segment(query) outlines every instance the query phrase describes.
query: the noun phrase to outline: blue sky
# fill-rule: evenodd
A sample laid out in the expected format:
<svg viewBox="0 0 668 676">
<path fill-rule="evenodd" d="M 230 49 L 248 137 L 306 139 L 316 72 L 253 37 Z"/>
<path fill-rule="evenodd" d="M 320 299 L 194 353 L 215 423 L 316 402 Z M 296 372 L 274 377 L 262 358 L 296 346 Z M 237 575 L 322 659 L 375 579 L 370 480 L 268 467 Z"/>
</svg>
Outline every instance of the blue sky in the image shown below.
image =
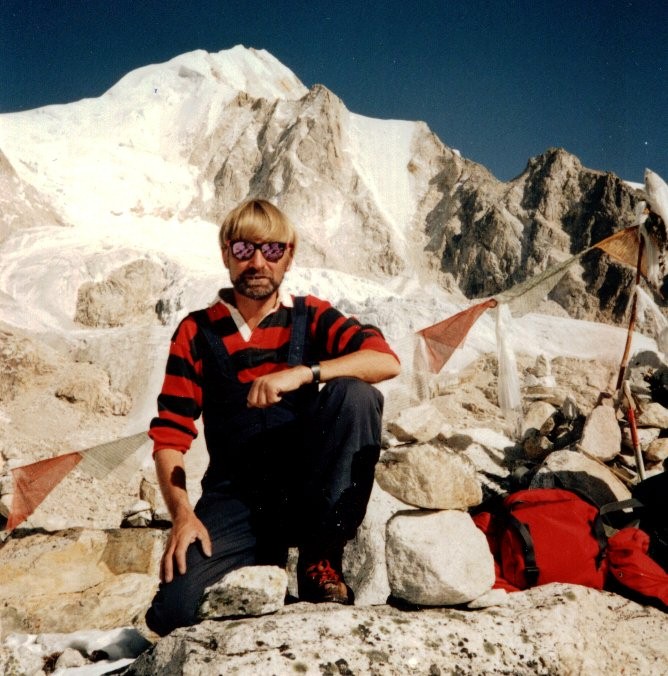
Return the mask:
<svg viewBox="0 0 668 676">
<path fill-rule="evenodd" d="M 268 50 L 309 86 L 321 82 L 341 98 L 351 111 L 378 118 L 424 120 L 443 142 L 490 169 L 498 177 L 506 181 L 522 172 L 529 158 L 557 145 L 577 155 L 585 166 L 613 172 L 629 180 L 641 181 L 646 166 L 668 179 L 668 2 L 664 0 L 524 0 L 396 1 L 370 2 L 193 0 L 0 0 L 0 112 L 9 112 L 100 95 L 128 71 L 196 49 L 214 52 L 239 44 Z"/>
</svg>

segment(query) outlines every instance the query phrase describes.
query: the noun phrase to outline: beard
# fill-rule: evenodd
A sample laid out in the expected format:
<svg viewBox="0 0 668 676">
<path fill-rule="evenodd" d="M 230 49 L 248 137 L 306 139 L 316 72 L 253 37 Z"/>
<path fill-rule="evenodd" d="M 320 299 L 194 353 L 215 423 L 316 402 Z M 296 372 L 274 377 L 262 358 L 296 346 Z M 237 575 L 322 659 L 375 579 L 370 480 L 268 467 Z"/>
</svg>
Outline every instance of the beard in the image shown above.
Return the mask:
<svg viewBox="0 0 668 676">
<path fill-rule="evenodd" d="M 242 273 L 235 279 L 231 280 L 234 288 L 238 293 L 253 300 L 264 300 L 274 294 L 278 289 L 282 280 L 276 280 L 272 276 L 265 274 L 261 274 L 252 268 Z"/>
</svg>

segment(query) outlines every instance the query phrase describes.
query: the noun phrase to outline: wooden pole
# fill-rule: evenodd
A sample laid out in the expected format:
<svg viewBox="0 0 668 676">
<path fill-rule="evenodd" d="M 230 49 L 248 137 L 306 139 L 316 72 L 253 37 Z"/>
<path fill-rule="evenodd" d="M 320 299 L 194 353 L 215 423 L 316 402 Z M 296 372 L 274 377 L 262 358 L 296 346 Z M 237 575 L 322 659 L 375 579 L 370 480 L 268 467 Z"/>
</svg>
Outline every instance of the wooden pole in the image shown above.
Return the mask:
<svg viewBox="0 0 668 676">
<path fill-rule="evenodd" d="M 638 233 L 639 237 L 638 254 L 635 282 L 633 292 L 634 295 L 632 303 L 629 324 L 627 332 L 625 347 L 617 379 L 616 390 L 621 388 L 625 373 L 628 363 L 633 333 L 635 326 L 637 311 L 637 299 L 636 288 L 640 282 L 642 258 L 644 251 L 644 239 L 639 229 Z"/>
<path fill-rule="evenodd" d="M 644 463 L 641 449 L 638 437 L 634 406 L 635 404 L 628 381 L 625 381 L 623 389 L 628 403 L 627 418 L 629 424 L 636 465 L 641 482 L 646 478 Z"/>
</svg>

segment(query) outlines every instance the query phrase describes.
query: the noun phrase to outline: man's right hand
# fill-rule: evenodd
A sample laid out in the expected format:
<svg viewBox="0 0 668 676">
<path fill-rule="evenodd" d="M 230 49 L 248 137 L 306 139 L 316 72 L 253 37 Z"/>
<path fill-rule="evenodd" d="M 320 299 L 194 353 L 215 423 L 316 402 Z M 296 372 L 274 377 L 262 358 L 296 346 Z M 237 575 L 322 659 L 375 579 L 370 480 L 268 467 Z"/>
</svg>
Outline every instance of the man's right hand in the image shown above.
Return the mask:
<svg viewBox="0 0 668 676">
<path fill-rule="evenodd" d="M 185 515 L 174 519 L 173 524 L 161 562 L 160 577 L 162 582 L 169 583 L 174 579 L 174 563 L 179 574 L 184 574 L 186 570 L 186 554 L 188 547 L 198 542 L 204 555 L 208 557 L 212 556 L 212 548 L 209 533 L 204 525 L 192 511 Z"/>
</svg>

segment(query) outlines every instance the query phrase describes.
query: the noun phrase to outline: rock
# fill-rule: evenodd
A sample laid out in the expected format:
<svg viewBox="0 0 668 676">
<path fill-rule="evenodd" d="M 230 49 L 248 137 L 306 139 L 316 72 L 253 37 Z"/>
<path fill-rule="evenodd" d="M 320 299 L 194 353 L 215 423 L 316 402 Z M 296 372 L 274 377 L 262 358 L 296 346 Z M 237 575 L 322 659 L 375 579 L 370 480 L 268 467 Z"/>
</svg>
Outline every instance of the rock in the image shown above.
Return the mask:
<svg viewBox="0 0 668 676">
<path fill-rule="evenodd" d="M 650 389 L 651 399 L 663 406 L 668 406 L 668 365 L 661 364 L 645 379 Z M 668 336 L 664 329 L 662 336 L 665 341 Z M 663 350 L 665 355 L 665 350 Z"/>
<path fill-rule="evenodd" d="M 385 606 L 360 608 L 329 605 L 325 608 L 301 603 L 288 606 L 271 617 L 247 618 L 231 622 L 205 622 L 198 626 L 175 630 L 138 658 L 125 673 L 129 676 L 153 676 L 157 674 L 223 674 L 230 675 L 301 673 L 316 676 L 346 674 L 471 674 L 515 674 L 522 676 L 541 674 L 618 674 L 623 669 L 624 673 L 663 676 L 668 662 L 668 643 L 662 639 L 668 629 L 668 617 L 657 609 L 642 606 L 615 595 L 575 585 L 554 584 L 508 595 L 508 604 L 479 610 L 436 608 L 408 611 Z"/>
<path fill-rule="evenodd" d="M 108 669 L 120 666 L 118 660 L 123 660 L 125 667 L 152 645 L 130 626 L 116 629 L 102 631 L 90 629 L 73 633 L 10 634 L 0 645 L 0 673 L 11 675 L 27 674 L 41 676 L 45 673 L 66 674 L 94 674 L 111 673 Z M 116 665 L 110 668 L 108 660 L 117 661 Z"/>
<path fill-rule="evenodd" d="M 496 606 L 506 605 L 511 601 L 507 591 L 499 588 L 495 589 L 493 588 L 468 603 L 467 607 L 471 609 L 478 609 Z"/>
<path fill-rule="evenodd" d="M 442 206 L 443 212 L 430 215 L 435 221 L 438 216 L 440 228 L 431 234 L 430 246 L 442 248 L 442 268 L 452 271 L 464 293 L 470 297 L 488 297 L 540 272 L 556 260 L 562 260 L 573 251 L 581 251 L 589 244 L 613 233 L 613 224 L 632 224 L 631 211 L 637 200 L 631 188 L 620 189 L 617 179 L 610 175 L 584 169 L 578 159 L 563 150 L 554 148 L 530 160 L 524 173 L 512 182 L 513 189 L 503 191 L 482 176 L 457 186 Z M 572 316 L 582 319 L 614 319 L 621 322 L 632 283 L 631 271 L 622 269 L 606 256 L 583 262 L 582 273 L 572 268 L 550 292 L 550 299 L 560 304 Z M 453 212 L 452 199 L 456 195 L 462 207 Z M 553 226 L 549 233 L 544 229 L 549 223 Z M 614 273 L 607 269 L 614 265 Z"/>
<path fill-rule="evenodd" d="M 0 549 L 0 597 L 4 600 L 0 610 L 0 624 L 3 636 L 11 632 L 41 633 L 46 632 L 71 632 L 83 628 L 111 628 L 130 624 L 133 617 L 147 608 L 157 585 L 160 561 L 164 544 L 163 532 L 146 529 L 118 529 L 106 531 L 72 529 L 51 534 L 38 533 L 9 538 Z"/>
<path fill-rule="evenodd" d="M 131 507 L 123 512 L 122 527 L 145 527 L 149 526 L 153 518 L 151 506 L 149 502 L 142 500 L 140 500 Z"/>
<path fill-rule="evenodd" d="M 406 505 L 383 490 L 374 482 L 365 517 L 355 536 L 345 547 L 343 562 L 344 575 L 347 582 L 353 589 L 355 594 L 355 603 L 359 606 L 385 604 L 390 593 L 386 564 L 386 524 L 393 514 L 406 509 Z"/>
<path fill-rule="evenodd" d="M 88 660 L 77 650 L 73 648 L 66 648 L 60 655 L 56 661 L 55 666 L 57 670 L 59 669 L 74 668 L 83 666 L 88 664 Z"/>
<path fill-rule="evenodd" d="M 441 414 L 430 402 L 421 405 L 404 409 L 395 417 L 387 423 L 387 428 L 400 442 L 428 442 L 437 436 L 445 423 Z"/>
<path fill-rule="evenodd" d="M 164 505 L 164 500 L 160 501 L 160 489 L 154 477 L 148 478 L 142 477 L 139 488 L 139 498 L 149 504 L 149 508 L 154 510 L 159 506 Z"/>
<path fill-rule="evenodd" d="M 28 387 L 39 378 L 54 371 L 62 360 L 55 350 L 34 339 L 24 332 L 16 329 L 5 330 L 3 324 L 0 328 L 0 365 L 2 365 L 2 378 L 0 378 L 0 402 L 11 400 Z"/>
<path fill-rule="evenodd" d="M 248 566 L 231 571 L 218 582 L 205 590 L 198 612 L 198 616 L 201 620 L 243 615 L 258 616 L 273 613 L 284 605 L 288 581 L 287 574 L 284 569 L 274 566 Z"/>
<path fill-rule="evenodd" d="M 143 476 L 140 482 L 139 491 L 140 499 L 148 503 L 152 512 L 154 521 L 171 522 L 171 516 L 165 502 L 157 482 L 154 471 L 151 468 L 150 477 Z"/>
<path fill-rule="evenodd" d="M 593 409 L 585 423 L 580 445 L 588 454 L 603 461 L 611 461 L 621 450 L 621 432 L 614 408 L 608 405 L 600 405 Z"/>
<path fill-rule="evenodd" d="M 648 428 L 637 428 L 637 436 L 641 449 L 646 449 L 654 440 L 658 439 L 661 432 L 659 428 L 646 427 Z M 630 427 L 624 427 L 622 430 L 622 443 L 624 447 L 632 451 L 633 449 L 633 444 Z"/>
<path fill-rule="evenodd" d="M 651 382 L 652 375 L 662 366 L 661 359 L 654 351 L 644 350 L 637 353 L 633 354 L 628 364 L 625 374 L 625 378 L 629 383 L 632 392 L 635 398 L 643 404 L 654 399 Z"/>
<path fill-rule="evenodd" d="M 546 420 L 556 412 L 556 408 L 550 403 L 543 401 L 535 401 L 530 404 L 524 417 L 522 430 L 524 435 L 531 429 L 540 430 Z"/>
<path fill-rule="evenodd" d="M 91 364 L 77 363 L 72 365 L 63 382 L 56 390 L 56 396 L 66 400 L 71 403 L 83 404 L 87 409 L 93 412 L 104 413 L 123 416 L 128 414 L 131 406 L 131 401 L 127 395 L 111 389 L 108 375 L 99 367 Z"/>
<path fill-rule="evenodd" d="M 668 427 L 668 409 L 660 404 L 655 402 L 650 402 L 642 405 L 641 411 L 636 420 L 639 427 L 651 427 L 664 429 Z"/>
<path fill-rule="evenodd" d="M 392 594 L 413 604 L 434 606 L 466 603 L 480 596 L 491 588 L 494 582 L 494 563 L 485 536 L 474 524 L 470 516 L 466 512 L 451 511 L 428 512 L 418 511 L 397 513 L 387 524 L 387 559 L 388 577 Z"/>
<path fill-rule="evenodd" d="M 575 490 L 588 496 L 599 506 L 615 501 L 628 499 L 632 496 L 626 487 L 606 466 L 576 451 L 560 450 L 550 454 L 536 473 L 530 484 L 530 488 L 559 487 Z"/>
<path fill-rule="evenodd" d="M 396 498 L 408 504 L 427 509 L 464 509 L 479 504 L 482 499 L 482 491 L 476 475 L 475 467 L 465 458 L 441 445 L 431 443 L 399 448 L 386 451 L 382 456 L 376 468 L 376 479 L 381 487 Z"/>
<path fill-rule="evenodd" d="M 542 459 L 549 452 L 567 447 L 577 442 L 581 437 L 585 419 L 572 399 L 566 398 L 561 407 L 552 413 L 541 426 L 538 433 L 528 430 L 523 441 L 523 447 L 528 457 L 537 460 Z"/>
<path fill-rule="evenodd" d="M 33 229 L 37 226 L 63 226 L 64 222 L 49 198 L 37 189 L 29 182 L 21 179 L 5 154 L 0 150 L 0 244 L 4 242 L 11 234 L 23 230 Z"/>
<path fill-rule="evenodd" d="M 544 354 L 540 354 L 537 356 L 533 367 L 526 370 L 528 374 L 538 379 L 551 377 L 552 373 L 549 359 Z"/>
<path fill-rule="evenodd" d="M 43 669 L 45 665 L 43 656 L 37 651 L 33 649 L 34 636 L 18 634 L 13 634 L 0 645 L 0 673 L 15 676 L 21 676 L 29 674 L 36 676 L 41 676 L 45 673 Z M 4 635 L 2 624 L 0 622 L 0 634 Z"/>
<path fill-rule="evenodd" d="M 551 371 L 550 363 L 545 355 L 539 354 L 533 366 L 527 368 L 523 378 L 522 389 L 524 398 L 529 401 L 534 400 L 552 400 L 558 397 L 556 380 Z M 527 429 L 526 421 L 524 428 Z M 550 415 L 548 414 L 542 422 Z M 538 428 L 541 426 L 532 425 Z"/>
<path fill-rule="evenodd" d="M 13 497 L 13 493 L 3 493 L 0 497 L 0 517 L 8 518 L 11 511 Z"/>
<path fill-rule="evenodd" d="M 543 461 L 553 449 L 553 445 L 547 436 L 542 435 L 539 431 L 534 428 L 530 428 L 525 435 L 522 444 L 526 457 L 530 460 L 537 462 Z"/>
<path fill-rule="evenodd" d="M 661 462 L 667 458 L 668 458 L 668 436 L 656 439 L 649 444 L 645 453 L 646 459 L 651 463 Z"/>
<path fill-rule="evenodd" d="M 471 462 L 476 470 L 478 480 L 481 484 L 483 491 L 483 499 L 507 492 L 507 481 L 509 476 L 508 461 L 516 452 L 516 444 L 508 437 L 493 429 L 479 427 L 477 428 L 465 428 L 458 433 L 444 439 L 445 444 Z"/>
<path fill-rule="evenodd" d="M 75 321 L 89 327 L 114 327 L 132 324 L 144 324 L 150 322 L 157 322 L 159 318 L 156 311 L 160 295 L 167 285 L 163 267 L 147 259 L 140 259 L 127 264 L 111 272 L 106 280 L 99 282 L 88 282 L 79 287 L 76 308 Z"/>
</svg>

